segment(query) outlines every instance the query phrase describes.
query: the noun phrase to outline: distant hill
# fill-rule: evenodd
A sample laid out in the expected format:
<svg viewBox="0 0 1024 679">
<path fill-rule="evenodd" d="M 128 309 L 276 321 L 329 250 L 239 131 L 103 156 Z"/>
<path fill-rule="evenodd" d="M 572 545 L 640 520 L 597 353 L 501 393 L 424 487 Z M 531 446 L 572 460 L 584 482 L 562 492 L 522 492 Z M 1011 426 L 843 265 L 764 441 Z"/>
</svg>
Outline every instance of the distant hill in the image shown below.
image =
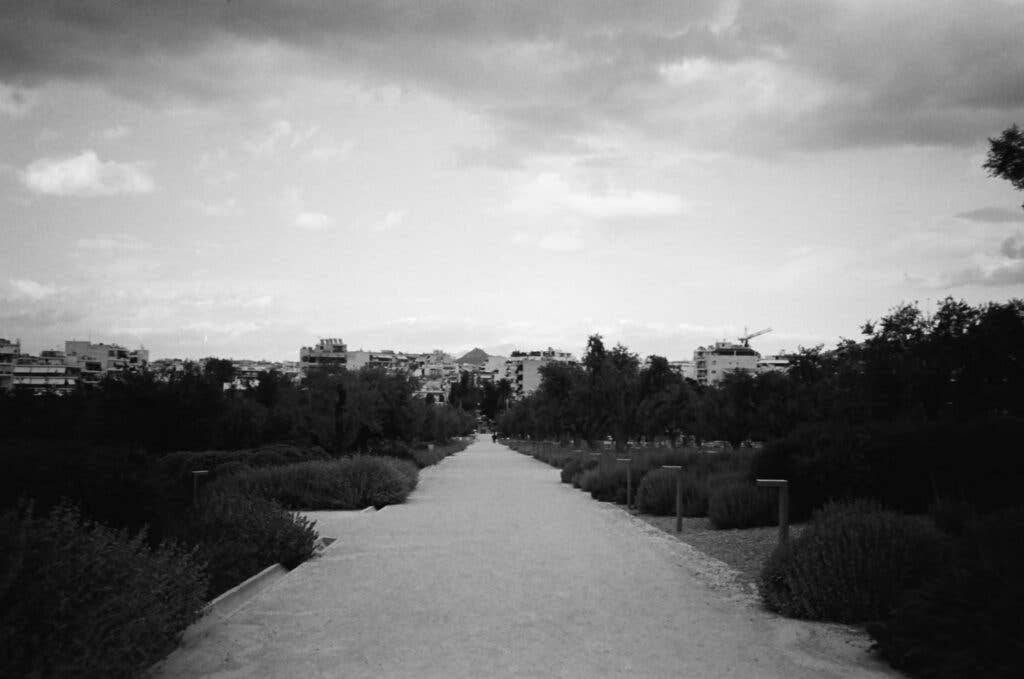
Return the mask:
<svg viewBox="0 0 1024 679">
<path fill-rule="evenodd" d="M 479 348 L 475 348 L 456 360 L 459 363 L 470 363 L 476 365 L 482 365 L 486 363 L 489 357 L 489 355 L 483 350 Z"/>
</svg>

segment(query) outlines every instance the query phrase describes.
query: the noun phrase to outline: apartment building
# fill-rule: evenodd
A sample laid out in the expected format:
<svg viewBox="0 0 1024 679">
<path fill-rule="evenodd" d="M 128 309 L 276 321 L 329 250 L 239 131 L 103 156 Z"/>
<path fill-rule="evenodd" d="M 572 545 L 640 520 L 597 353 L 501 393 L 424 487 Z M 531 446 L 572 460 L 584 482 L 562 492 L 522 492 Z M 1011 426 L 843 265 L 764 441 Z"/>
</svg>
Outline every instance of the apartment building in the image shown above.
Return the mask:
<svg viewBox="0 0 1024 679">
<path fill-rule="evenodd" d="M 308 375 L 311 370 L 322 369 L 338 369 L 347 367 L 348 352 L 345 343 L 339 338 L 320 339 L 314 347 L 300 347 L 300 370 L 303 376 Z"/>
<path fill-rule="evenodd" d="M 549 347 L 547 350 L 531 351 L 527 352 L 513 351 L 510 357 L 506 362 L 505 378 L 511 382 L 513 394 L 517 397 L 524 397 L 530 395 L 539 388 L 542 378 L 540 370 L 542 366 L 555 362 L 575 362 L 574 357 L 569 353 Z"/>
<path fill-rule="evenodd" d="M 697 372 L 695 360 L 677 360 L 675 361 L 669 361 L 668 364 L 670 369 L 684 379 L 697 380 Z"/>
<path fill-rule="evenodd" d="M 714 385 L 722 381 L 729 372 L 739 370 L 752 374 L 756 373 L 761 356 L 758 352 L 748 346 L 720 340 L 713 345 L 699 347 L 694 352 L 693 362 L 695 367 L 696 381 L 703 385 Z"/>
<path fill-rule="evenodd" d="M 12 386 L 16 389 L 23 389 L 38 393 L 49 393 L 66 394 L 78 387 L 81 369 L 75 359 L 69 362 L 65 352 L 56 350 L 44 350 L 37 356 L 22 355 L 17 358 L 12 371 Z"/>
<path fill-rule="evenodd" d="M 14 366 L 20 355 L 20 340 L 10 341 L 4 338 L 0 338 L 0 391 L 8 390 L 13 388 L 13 372 Z"/>
<path fill-rule="evenodd" d="M 70 340 L 65 342 L 64 354 L 69 365 L 78 365 L 81 384 L 96 384 L 107 374 L 140 371 L 145 369 L 149 362 L 149 351 L 143 348 L 131 350 L 117 344 L 94 343 L 80 340 Z"/>
</svg>

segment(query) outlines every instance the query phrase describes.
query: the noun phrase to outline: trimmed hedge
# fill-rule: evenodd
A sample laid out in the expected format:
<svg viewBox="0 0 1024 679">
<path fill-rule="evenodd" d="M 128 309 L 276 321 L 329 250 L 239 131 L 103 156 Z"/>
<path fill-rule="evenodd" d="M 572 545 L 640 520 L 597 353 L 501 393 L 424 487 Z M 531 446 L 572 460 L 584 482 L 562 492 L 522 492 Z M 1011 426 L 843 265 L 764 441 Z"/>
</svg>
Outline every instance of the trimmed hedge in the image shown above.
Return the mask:
<svg viewBox="0 0 1024 679">
<path fill-rule="evenodd" d="M 817 514 L 802 534 L 788 545 L 780 545 L 766 563 L 761 575 L 761 596 L 767 608 L 791 617 L 852 623 L 882 619 L 890 612 L 901 592 L 917 584 L 942 557 L 945 550 L 945 539 L 927 520 L 899 515 L 866 500 L 843 504 L 829 504 Z"/>
<path fill-rule="evenodd" d="M 211 599 L 275 563 L 281 563 L 290 570 L 312 556 L 317 535 L 314 522 L 301 515 L 283 510 L 277 503 L 263 498 L 224 493 L 212 493 L 204 496 L 203 502 L 190 513 L 182 529 L 182 538 L 198 546 L 198 555 L 205 562 L 211 579 L 208 594 Z"/>
<path fill-rule="evenodd" d="M 777 502 L 773 494 L 752 484 L 732 482 L 717 487 L 712 490 L 708 505 L 708 516 L 715 529 L 747 528 L 777 524 Z"/>
<path fill-rule="evenodd" d="M 676 471 L 669 469 L 653 469 L 644 475 L 638 486 L 636 499 L 639 512 L 656 515 L 673 515 L 676 511 Z M 706 516 L 708 509 L 708 491 L 706 482 L 694 480 L 690 475 L 683 475 L 683 503 L 682 512 L 684 516 Z"/>
<path fill-rule="evenodd" d="M 1024 650 L 1024 637 L 1021 633 L 1020 606 L 1024 598 L 1024 549 L 1020 537 L 1024 532 L 1024 508 L 1016 508 L 993 515 L 968 527 L 958 542 L 952 558 L 942 562 L 936 572 L 918 587 L 904 593 L 889 620 L 868 627 L 882 656 L 895 667 L 915 676 L 936 679 L 958 679 L 962 677 L 1010 678 L 1019 676 Z"/>
<path fill-rule="evenodd" d="M 132 536 L 83 519 L 77 509 L 65 504 L 54 508 L 46 518 L 34 517 L 30 511 L 10 511 L 0 518 L 0 677 L 135 677 L 175 647 L 182 631 L 198 617 L 207 587 L 206 574 L 194 554 L 167 542 L 151 550 L 142 532 Z"/>
<path fill-rule="evenodd" d="M 360 509 L 370 505 L 380 507 L 403 502 L 416 485 L 418 478 L 418 469 L 414 463 L 389 457 L 371 456 L 357 456 L 329 461 L 317 461 L 244 471 L 212 482 L 206 491 L 211 493 L 226 492 L 263 498 L 276 501 L 287 509 L 324 509 L 343 510 Z"/>
</svg>

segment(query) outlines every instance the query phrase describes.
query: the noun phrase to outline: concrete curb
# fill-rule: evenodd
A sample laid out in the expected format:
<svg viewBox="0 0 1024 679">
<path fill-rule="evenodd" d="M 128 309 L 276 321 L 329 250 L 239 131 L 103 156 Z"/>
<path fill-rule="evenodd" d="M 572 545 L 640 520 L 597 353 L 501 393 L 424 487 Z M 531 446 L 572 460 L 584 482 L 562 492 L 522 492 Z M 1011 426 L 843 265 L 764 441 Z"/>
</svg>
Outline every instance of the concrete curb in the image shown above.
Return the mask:
<svg viewBox="0 0 1024 679">
<path fill-rule="evenodd" d="M 289 572 L 282 564 L 278 563 L 267 568 L 217 597 L 206 605 L 202 611 L 202 617 L 185 630 L 182 636 L 182 645 L 189 645 L 201 639 L 215 625 L 226 620 L 252 600 L 256 595 L 281 579 Z"/>
</svg>

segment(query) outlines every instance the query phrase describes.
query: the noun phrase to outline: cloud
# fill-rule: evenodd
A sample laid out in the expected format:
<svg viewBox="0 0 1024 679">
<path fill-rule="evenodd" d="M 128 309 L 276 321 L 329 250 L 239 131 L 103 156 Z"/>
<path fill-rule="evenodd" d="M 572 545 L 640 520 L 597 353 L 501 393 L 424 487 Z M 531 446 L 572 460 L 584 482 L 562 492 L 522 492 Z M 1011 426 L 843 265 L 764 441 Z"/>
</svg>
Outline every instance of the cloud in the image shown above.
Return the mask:
<svg viewBox="0 0 1024 679">
<path fill-rule="evenodd" d="M 296 215 L 292 223 L 297 228 L 314 231 L 332 228 L 336 223 L 335 219 L 329 215 L 318 212 L 308 212 L 304 211 Z"/>
<path fill-rule="evenodd" d="M 1010 259 L 1024 259 L 1024 234 L 1018 234 L 1005 239 L 1001 245 L 1000 251 L 1002 255 Z"/>
<path fill-rule="evenodd" d="M 990 223 L 999 223 L 1024 222 L 1024 209 L 1012 210 L 1000 207 L 986 207 L 956 214 L 955 217 L 971 221 Z"/>
<path fill-rule="evenodd" d="M 261 133 L 244 144 L 245 150 L 255 155 L 270 155 L 275 153 L 280 147 L 294 149 L 299 147 L 315 135 L 318 130 L 314 125 L 298 131 L 288 120 L 277 120 Z"/>
<path fill-rule="evenodd" d="M 96 236 L 78 239 L 77 244 L 78 249 L 94 252 L 112 252 L 139 251 L 148 248 L 148 243 L 133 236 L 125 234 L 100 234 Z"/>
<path fill-rule="evenodd" d="M 34 161 L 23 172 L 23 182 L 33 192 L 46 195 L 90 197 L 148 193 L 154 191 L 154 181 L 139 163 L 121 163 L 113 161 L 102 161 L 93 150 L 87 150 L 78 155 L 59 159 L 44 158 Z"/>
<path fill-rule="evenodd" d="M 408 213 L 403 210 L 391 210 L 385 214 L 383 218 L 374 223 L 370 228 L 376 232 L 384 232 L 392 230 L 404 222 Z"/>
<path fill-rule="evenodd" d="M 618 128 L 686 144 L 755 153 L 766 148 L 839 148 L 855 146 L 977 144 L 1013 119 L 1024 104 L 1024 17 L 1020 4 L 993 0 L 871 0 L 860 2 L 841 0 L 700 0 L 684 3 L 651 0 L 637 3 L 524 1 L 501 12 L 474 0 L 453 0 L 443 3 L 296 2 L 284 7 L 272 0 L 200 4 L 184 11 L 174 3 L 147 3 L 143 12 L 97 7 L 86 10 L 37 2 L 13 3 L 0 30 L 5 53 L 0 78 L 32 85 L 52 80 L 85 80 L 133 97 L 266 98 L 266 80 L 251 78 L 254 62 L 274 64 L 274 72 L 288 82 L 284 64 L 312 77 L 431 91 L 488 117 L 508 148 L 523 153 L 577 150 L 587 145 L 587 136 Z M 253 148 L 273 149 L 290 134 L 279 121 Z"/>
<path fill-rule="evenodd" d="M 103 138 L 109 141 L 120 139 L 125 137 L 131 133 L 131 129 L 123 125 L 116 125 L 102 130 L 101 135 Z"/>
<path fill-rule="evenodd" d="M 544 172 L 517 188 L 508 206 L 510 211 L 540 217 L 547 217 L 559 214 L 594 220 L 660 218 L 682 216 L 690 210 L 689 204 L 678 195 L 644 190 L 585 190 L 573 187 L 560 173 Z"/>
<path fill-rule="evenodd" d="M 567 232 L 561 231 L 545 235 L 538 243 L 539 247 L 543 249 L 558 252 L 575 252 L 581 250 L 585 247 L 584 241 L 580 234 L 575 232 Z"/>
<path fill-rule="evenodd" d="M 999 265 L 992 268 L 975 267 L 961 271 L 951 279 L 951 284 L 958 286 L 975 286 L 998 287 L 1013 286 L 1024 284 L 1024 261 L 1016 261 L 1011 263 Z"/>
<path fill-rule="evenodd" d="M 13 86 L 0 82 L 0 113 L 13 117 L 21 117 L 28 113 L 35 105 L 37 101 L 37 96 L 33 91 Z"/>
<path fill-rule="evenodd" d="M 213 217 L 226 217 L 241 214 L 242 210 L 236 198 L 231 197 L 220 200 L 208 201 L 188 201 L 187 204 L 206 216 Z"/>
<path fill-rule="evenodd" d="M 10 279 L 9 284 L 16 298 L 23 298 L 31 300 L 40 300 L 55 295 L 58 291 L 57 286 L 43 284 L 29 279 Z"/>
</svg>

